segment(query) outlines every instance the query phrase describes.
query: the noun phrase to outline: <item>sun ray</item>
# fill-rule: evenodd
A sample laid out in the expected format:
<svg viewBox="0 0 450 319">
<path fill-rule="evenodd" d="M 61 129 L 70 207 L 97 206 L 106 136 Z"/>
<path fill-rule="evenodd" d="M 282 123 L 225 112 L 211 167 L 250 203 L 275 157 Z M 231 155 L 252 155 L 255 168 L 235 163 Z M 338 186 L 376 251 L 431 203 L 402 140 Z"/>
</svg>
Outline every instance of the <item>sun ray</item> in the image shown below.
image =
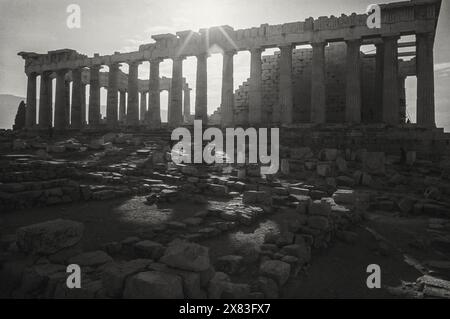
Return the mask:
<svg viewBox="0 0 450 319">
<path fill-rule="evenodd" d="M 182 45 L 179 50 L 178 49 L 177 56 L 183 55 L 182 54 L 183 52 L 186 47 L 193 36 L 193 32 L 190 32 L 184 41 Z"/>
<path fill-rule="evenodd" d="M 218 27 L 221 32 L 233 47 L 236 50 L 238 50 L 238 46 L 235 43 L 231 38 L 227 32 L 226 33 L 224 29 L 222 29 L 224 28 L 220 26 Z"/>
</svg>

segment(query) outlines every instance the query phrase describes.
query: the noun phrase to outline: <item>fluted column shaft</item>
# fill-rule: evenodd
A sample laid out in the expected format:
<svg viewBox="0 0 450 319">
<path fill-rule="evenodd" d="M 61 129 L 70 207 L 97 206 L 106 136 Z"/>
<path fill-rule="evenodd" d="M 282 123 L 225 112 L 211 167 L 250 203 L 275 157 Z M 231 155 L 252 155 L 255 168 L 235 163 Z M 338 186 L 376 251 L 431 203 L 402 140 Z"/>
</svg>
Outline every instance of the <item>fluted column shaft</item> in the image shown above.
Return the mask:
<svg viewBox="0 0 450 319">
<path fill-rule="evenodd" d="M 65 127 L 69 128 L 70 127 L 71 113 L 71 94 L 70 81 L 66 80 L 65 83 L 65 102 L 66 111 L 64 121 L 65 119 Z"/>
<path fill-rule="evenodd" d="M 77 129 L 81 128 L 82 124 L 82 101 L 83 87 L 81 73 L 82 75 L 82 69 L 73 69 L 72 72 L 72 78 L 73 82 L 72 87 L 72 100 L 71 123 L 71 127 Z"/>
<path fill-rule="evenodd" d="M 205 124 L 206 124 L 208 120 L 207 109 L 207 60 L 208 56 L 206 53 L 197 56 L 197 67 L 196 88 L 196 92 L 195 115 L 195 119 L 200 120 Z"/>
<path fill-rule="evenodd" d="M 81 102 L 81 120 L 82 126 L 85 126 L 87 122 L 86 119 L 86 84 L 82 83 Z"/>
<path fill-rule="evenodd" d="M 140 62 L 131 62 L 129 64 L 128 87 L 128 95 L 127 118 L 127 124 L 136 126 L 139 125 L 139 102 L 138 79 L 138 69 Z"/>
<path fill-rule="evenodd" d="M 417 120 L 417 124 L 428 127 L 436 127 L 435 114 L 435 109 L 434 62 L 434 35 L 430 33 L 425 34 L 417 34 L 416 38 L 417 44 Z"/>
<path fill-rule="evenodd" d="M 42 128 L 48 128 L 52 123 L 52 107 L 53 109 L 52 102 L 52 85 L 51 72 L 43 72 L 41 75 L 40 93 L 39 106 L 39 126 Z"/>
<path fill-rule="evenodd" d="M 99 80 L 100 66 L 92 66 L 90 69 L 90 82 L 89 105 L 89 125 L 98 125 L 100 122 L 100 84 Z"/>
<path fill-rule="evenodd" d="M 222 91 L 221 114 L 221 123 L 223 127 L 230 127 L 234 126 L 234 79 L 233 75 L 234 71 L 234 55 L 237 53 L 234 51 L 228 51 L 223 53 L 223 61 L 222 84 Z"/>
<path fill-rule="evenodd" d="M 345 118 L 347 123 L 361 123 L 361 105 L 362 101 L 361 90 L 361 67 L 360 52 L 361 40 L 357 39 L 353 40 L 346 41 L 347 46 L 346 69 L 346 101 Z"/>
<path fill-rule="evenodd" d="M 182 91 L 184 91 L 184 121 L 187 122 L 191 114 L 190 107 L 191 109 L 190 100 L 190 95 L 191 89 L 187 88 L 186 88 Z"/>
<path fill-rule="evenodd" d="M 30 73 L 29 75 L 28 73 L 27 92 L 26 115 L 26 121 L 25 119 L 26 127 L 29 128 L 34 127 L 36 124 L 36 98 L 37 90 L 36 86 L 37 82 L 37 74 L 35 73 Z"/>
<path fill-rule="evenodd" d="M 146 116 L 147 112 L 147 92 L 141 92 L 140 95 L 140 121 L 141 123 L 145 123 Z"/>
<path fill-rule="evenodd" d="M 311 44 L 313 48 L 312 67 L 312 76 L 311 80 L 312 84 L 311 89 L 311 121 L 316 124 L 321 124 L 326 122 L 326 94 L 325 71 L 325 49 L 326 43 L 321 42 Z"/>
<path fill-rule="evenodd" d="M 274 111 L 273 109 L 273 114 L 272 119 L 274 123 L 279 123 L 288 124 L 292 123 L 293 111 L 293 98 L 292 75 L 292 45 L 280 47 L 279 78 L 279 101 L 278 105 Z"/>
<path fill-rule="evenodd" d="M 183 113 L 182 96 L 183 82 L 182 80 L 183 74 L 182 70 L 184 57 L 175 57 L 173 60 L 172 78 L 171 93 L 171 101 L 169 111 L 169 127 L 176 127 L 180 126 L 183 122 Z"/>
<path fill-rule="evenodd" d="M 248 121 L 250 125 L 260 125 L 263 121 L 262 98 L 262 62 L 261 58 L 262 50 L 261 48 L 255 48 L 251 50 L 250 82 L 249 85 L 249 104 Z"/>
<path fill-rule="evenodd" d="M 404 124 L 405 123 L 407 118 L 406 109 L 407 105 L 406 104 L 406 91 L 405 86 L 406 76 L 399 76 L 398 80 L 399 82 L 399 108 L 400 123 Z"/>
<path fill-rule="evenodd" d="M 120 92 L 120 96 L 119 115 L 119 122 L 121 123 L 125 123 L 126 121 L 126 92 L 125 90 L 121 90 Z"/>
<path fill-rule="evenodd" d="M 150 127 L 153 128 L 160 128 L 161 124 L 160 103 L 160 79 L 159 72 L 160 64 L 162 60 L 160 59 L 150 60 L 150 68 L 149 91 L 149 107 L 148 105 L 149 110 L 148 114 Z"/>
<path fill-rule="evenodd" d="M 383 107 L 383 81 L 384 75 L 383 77 L 384 69 L 384 44 L 379 42 L 376 46 L 376 56 L 375 79 L 375 104 L 373 110 L 373 122 L 377 123 L 381 123 L 383 119 L 382 111 Z"/>
<path fill-rule="evenodd" d="M 118 77 L 120 64 L 113 64 L 109 66 L 108 90 L 107 91 L 107 108 L 106 112 L 107 120 L 107 125 L 111 127 L 117 126 L 118 122 L 118 91 L 119 81 Z"/>
<path fill-rule="evenodd" d="M 54 125 L 55 129 L 61 130 L 66 128 L 66 95 L 65 80 L 66 70 L 60 70 L 56 71 L 55 106 L 55 114 Z"/>
<path fill-rule="evenodd" d="M 383 80 L 383 122 L 390 125 L 398 125 L 400 121 L 399 118 L 399 100 L 398 77 L 398 37 L 387 37 L 383 39 L 384 43 Z"/>
</svg>

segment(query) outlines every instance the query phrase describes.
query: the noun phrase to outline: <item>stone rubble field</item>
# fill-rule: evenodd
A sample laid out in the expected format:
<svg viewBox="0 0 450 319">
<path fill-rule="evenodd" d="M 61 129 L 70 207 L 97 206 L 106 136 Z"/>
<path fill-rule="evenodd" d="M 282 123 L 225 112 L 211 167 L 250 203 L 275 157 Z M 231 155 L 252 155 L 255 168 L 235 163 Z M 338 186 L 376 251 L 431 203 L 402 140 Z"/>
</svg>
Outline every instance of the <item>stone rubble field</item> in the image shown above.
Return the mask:
<svg viewBox="0 0 450 319">
<path fill-rule="evenodd" d="M 361 149 L 311 149 L 307 147 L 281 148 L 281 173 L 261 177 L 259 165 L 175 165 L 167 161 L 168 135 L 162 131 L 151 134 L 81 134 L 57 140 L 2 134 L 0 142 L 0 298 L 182 298 L 197 299 L 212 298 L 257 299 L 285 297 L 293 283 L 304 277 L 315 267 L 315 256 L 326 255 L 338 242 L 350 247 L 359 244 L 361 230 L 371 237 L 371 254 L 387 258 L 406 253 L 396 246 L 396 241 L 381 234 L 384 228 L 375 230 L 370 224 L 383 218 L 404 222 L 420 220 L 425 225 L 421 232 L 414 233 L 415 229 L 401 228 L 413 238 L 407 246 L 419 256 L 430 259 L 409 258 L 407 263 L 421 274 L 416 280 L 392 287 L 383 287 L 391 296 L 407 298 L 450 298 L 450 166 L 447 159 L 436 162 L 418 160 L 415 152 L 408 152 L 403 159 Z M 141 225 L 132 236 L 115 234 L 116 241 L 85 242 L 91 226 L 68 214 L 48 220 L 39 220 L 39 212 L 86 203 L 102 204 L 118 200 L 137 202 L 143 214 L 170 214 L 176 205 L 181 205 L 180 213 L 162 221 Z M 77 263 L 82 269 L 82 289 L 68 289 L 66 285 L 66 266 Z M 224 247 L 224 238 L 238 236 L 259 237 L 244 247 Z M 21 212 L 37 221 L 12 229 L 7 222 Z"/>
</svg>

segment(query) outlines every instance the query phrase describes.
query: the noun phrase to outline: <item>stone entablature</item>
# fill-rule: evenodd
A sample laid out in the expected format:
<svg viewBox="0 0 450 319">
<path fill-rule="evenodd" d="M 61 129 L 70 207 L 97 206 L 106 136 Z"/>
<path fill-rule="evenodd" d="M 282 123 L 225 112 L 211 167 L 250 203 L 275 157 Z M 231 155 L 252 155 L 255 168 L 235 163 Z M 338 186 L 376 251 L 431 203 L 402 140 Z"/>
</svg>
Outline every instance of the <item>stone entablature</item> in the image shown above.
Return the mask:
<svg viewBox="0 0 450 319">
<path fill-rule="evenodd" d="M 180 56 L 196 56 L 204 52 L 206 47 L 206 34 L 209 34 L 209 45 L 217 45 L 225 51 L 233 50 L 242 51 L 260 47 L 266 48 L 277 47 L 289 44 L 307 44 L 315 42 L 332 42 L 355 38 L 360 39 L 369 39 L 379 37 L 385 37 L 416 34 L 421 33 L 434 33 L 440 8 L 440 1 L 423 1 L 406 1 L 382 5 L 382 27 L 378 29 L 368 29 L 367 24 L 368 14 L 343 15 L 339 17 L 321 17 L 317 19 L 309 18 L 302 22 L 296 22 L 277 25 L 264 24 L 259 27 L 235 30 L 230 26 L 214 27 L 207 29 L 202 29 L 198 32 L 190 31 L 179 32 L 175 35 L 171 34 L 156 35 L 151 37 L 156 43 L 141 45 L 139 51 L 127 53 L 117 53 L 110 55 L 88 57 L 71 50 L 51 51 L 47 54 L 26 53 L 21 55 L 26 59 L 26 72 L 40 73 L 44 71 L 63 69 L 71 69 L 96 65 L 108 65 L 116 63 L 128 63 L 134 61 L 148 61 L 154 59 L 165 59 Z"/>
</svg>

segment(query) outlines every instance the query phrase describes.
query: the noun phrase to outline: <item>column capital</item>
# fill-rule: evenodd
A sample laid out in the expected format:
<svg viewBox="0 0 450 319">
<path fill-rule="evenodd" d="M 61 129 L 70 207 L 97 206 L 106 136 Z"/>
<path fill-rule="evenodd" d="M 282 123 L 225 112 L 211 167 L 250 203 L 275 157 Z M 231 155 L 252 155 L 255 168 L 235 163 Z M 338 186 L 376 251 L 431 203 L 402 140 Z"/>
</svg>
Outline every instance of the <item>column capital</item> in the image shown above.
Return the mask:
<svg viewBox="0 0 450 319">
<path fill-rule="evenodd" d="M 314 41 L 316 42 L 311 42 L 311 45 L 314 49 L 314 47 L 321 48 L 321 47 L 323 48 L 329 43 L 325 41 Z"/>
<path fill-rule="evenodd" d="M 27 75 L 27 77 L 31 78 L 36 77 L 40 74 L 36 72 L 29 72 L 25 74 Z"/>
<path fill-rule="evenodd" d="M 344 39 L 347 44 L 353 44 L 357 45 L 355 44 L 361 45 L 362 43 L 362 38 L 347 38 L 345 39 Z"/>
<path fill-rule="evenodd" d="M 46 76 L 44 77 L 52 76 L 50 75 L 54 72 L 52 71 L 43 71 L 39 74 L 42 76 Z"/>
<path fill-rule="evenodd" d="M 208 52 L 204 52 L 200 53 L 196 55 L 197 59 L 204 59 L 202 58 L 206 59 L 210 57 L 212 55 Z"/>
<path fill-rule="evenodd" d="M 284 44 L 277 46 L 281 49 L 288 50 L 288 49 L 293 50 L 295 46 L 294 44 L 290 43 L 288 44 Z"/>
<path fill-rule="evenodd" d="M 252 47 L 254 48 L 250 48 L 249 50 L 251 53 L 255 53 L 259 54 L 258 53 L 260 54 L 265 50 L 261 47 Z"/>
<path fill-rule="evenodd" d="M 181 56 L 176 56 L 172 57 L 172 60 L 175 61 L 182 61 L 186 59 L 186 56 L 179 55 Z"/>
<path fill-rule="evenodd" d="M 120 68 L 122 65 L 121 63 L 111 63 L 113 64 L 109 64 L 108 67 L 111 69 L 109 70 L 113 69 L 117 69 L 116 70 Z"/>
<path fill-rule="evenodd" d="M 400 38 L 400 35 L 394 34 L 384 34 L 386 35 L 381 35 L 381 38 L 384 43 L 387 40 L 397 40 L 397 42 Z"/>
<path fill-rule="evenodd" d="M 162 62 L 163 62 L 164 59 L 160 57 L 155 57 L 157 58 L 150 58 L 149 61 L 151 64 L 158 64 Z"/>
<path fill-rule="evenodd" d="M 98 71 L 96 70 L 100 71 L 101 70 L 103 66 L 99 64 L 94 64 L 96 65 L 92 65 L 88 68 L 91 70 Z"/>
<path fill-rule="evenodd" d="M 228 50 L 226 51 L 223 52 L 224 57 L 225 55 L 232 56 L 236 55 L 237 53 L 237 51 L 235 50 Z"/>
<path fill-rule="evenodd" d="M 435 39 L 435 34 L 431 32 L 424 32 L 420 33 L 416 33 L 416 42 L 421 39 L 425 39 L 429 41 L 434 41 Z"/>
<path fill-rule="evenodd" d="M 143 61 L 137 60 L 135 61 L 124 62 L 126 63 L 130 66 L 139 66 L 142 62 Z"/>
<path fill-rule="evenodd" d="M 58 75 L 65 75 L 68 71 L 68 69 L 57 69 L 59 70 L 55 70 L 55 73 Z"/>
</svg>

